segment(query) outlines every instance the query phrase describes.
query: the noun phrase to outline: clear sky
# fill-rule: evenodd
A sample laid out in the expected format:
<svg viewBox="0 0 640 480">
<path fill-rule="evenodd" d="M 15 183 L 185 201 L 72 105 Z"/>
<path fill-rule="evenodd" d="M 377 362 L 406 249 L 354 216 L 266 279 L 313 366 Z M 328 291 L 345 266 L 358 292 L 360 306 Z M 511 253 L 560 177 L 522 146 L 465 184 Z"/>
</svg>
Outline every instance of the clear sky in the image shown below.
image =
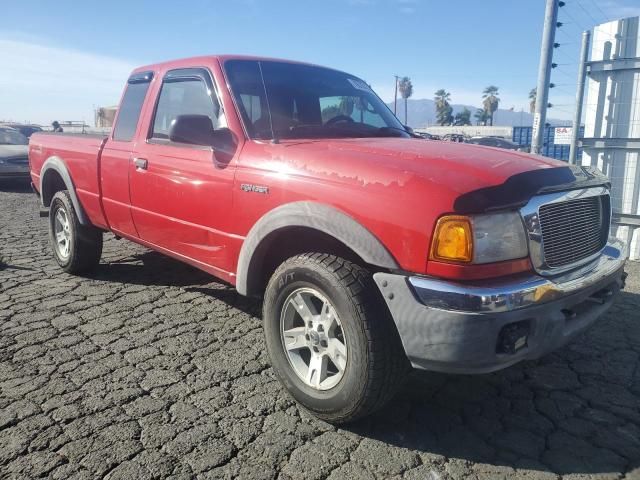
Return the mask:
<svg viewBox="0 0 640 480">
<path fill-rule="evenodd" d="M 387 101 L 393 98 L 393 74 L 410 76 L 414 85 L 414 98 L 431 98 L 439 87 L 451 91 L 453 102 L 480 105 L 482 88 L 492 84 L 500 87 L 501 108 L 527 109 L 529 89 L 535 87 L 545 0 L 290 0 L 258 0 L 122 1 L 31 0 L 4 2 L 0 8 L 0 119 L 49 123 L 52 119 L 93 121 L 93 107 L 117 104 L 128 73 L 137 65 L 176 58 L 211 53 L 246 53 L 307 61 L 341 69 L 362 77 Z M 556 36 L 561 45 L 554 60 L 561 65 L 554 72 L 552 81 L 558 85 L 549 99 L 557 106 L 549 115 L 553 118 L 570 118 L 573 109 L 580 31 L 611 19 L 640 14 L 640 0 L 565 0 L 567 5 L 560 10 L 560 20 L 565 23 Z"/>
</svg>

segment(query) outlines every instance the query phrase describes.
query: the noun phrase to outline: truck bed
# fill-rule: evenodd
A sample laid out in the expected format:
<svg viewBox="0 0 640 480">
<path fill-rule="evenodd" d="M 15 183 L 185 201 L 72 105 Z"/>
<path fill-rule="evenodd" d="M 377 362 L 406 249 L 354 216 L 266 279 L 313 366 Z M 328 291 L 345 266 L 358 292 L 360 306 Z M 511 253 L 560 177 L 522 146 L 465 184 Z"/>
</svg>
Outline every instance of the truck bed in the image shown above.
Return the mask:
<svg viewBox="0 0 640 480">
<path fill-rule="evenodd" d="M 43 166 L 48 160 L 52 159 L 63 163 L 71 176 L 80 202 L 97 226 L 105 226 L 100 203 L 99 160 L 108 135 L 96 134 L 89 134 L 38 132 L 31 136 L 29 144 L 29 160 L 31 177 L 35 189 L 39 192 L 41 191 L 41 174 Z"/>
</svg>

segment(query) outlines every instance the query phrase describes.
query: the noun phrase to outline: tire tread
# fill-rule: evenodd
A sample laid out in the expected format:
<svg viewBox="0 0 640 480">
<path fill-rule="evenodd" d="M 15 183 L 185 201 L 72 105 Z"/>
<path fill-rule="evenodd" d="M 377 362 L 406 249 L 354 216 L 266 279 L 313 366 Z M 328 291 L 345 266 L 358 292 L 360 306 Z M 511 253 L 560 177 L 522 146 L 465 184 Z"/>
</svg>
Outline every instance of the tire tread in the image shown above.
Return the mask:
<svg viewBox="0 0 640 480">
<path fill-rule="evenodd" d="M 368 270 L 357 264 L 335 255 L 312 252 L 297 255 L 286 260 L 274 273 L 274 278 L 287 269 L 308 266 L 310 262 L 332 273 L 341 286 L 350 293 L 353 304 L 362 320 L 370 354 L 366 377 L 361 380 L 366 383 L 363 396 L 351 411 L 338 415 L 315 413 L 320 417 L 333 423 L 347 423 L 368 415 L 381 408 L 395 395 L 409 369 L 408 363 L 396 329 L 385 304 Z M 386 316 L 379 313 L 386 312 Z"/>
<path fill-rule="evenodd" d="M 94 269 L 99 264 L 102 253 L 103 243 L 103 236 L 102 231 L 90 225 L 86 226 L 80 223 L 69 193 L 66 189 L 58 192 L 53 196 L 51 204 L 53 206 L 55 201 L 60 201 L 68 212 L 68 216 L 73 225 L 73 230 L 76 236 L 74 248 L 72 250 L 71 257 L 67 263 L 62 263 L 54 252 L 55 258 L 66 273 L 77 274 L 84 273 Z M 52 225 L 50 225 L 51 231 L 51 241 L 54 242 Z M 55 245 L 52 246 L 55 251 Z"/>
</svg>

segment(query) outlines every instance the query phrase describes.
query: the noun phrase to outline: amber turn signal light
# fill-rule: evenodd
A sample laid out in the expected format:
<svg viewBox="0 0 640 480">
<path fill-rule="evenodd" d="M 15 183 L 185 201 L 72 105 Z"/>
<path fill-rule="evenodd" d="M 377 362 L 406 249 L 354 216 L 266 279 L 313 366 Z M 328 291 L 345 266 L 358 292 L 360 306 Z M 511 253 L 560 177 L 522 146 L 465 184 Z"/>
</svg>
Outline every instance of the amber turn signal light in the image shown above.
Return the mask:
<svg viewBox="0 0 640 480">
<path fill-rule="evenodd" d="M 471 223 L 470 218 L 463 216 L 444 216 L 439 219 L 436 225 L 430 255 L 430 259 L 452 262 L 468 263 L 472 261 L 473 255 L 473 245 Z"/>
</svg>

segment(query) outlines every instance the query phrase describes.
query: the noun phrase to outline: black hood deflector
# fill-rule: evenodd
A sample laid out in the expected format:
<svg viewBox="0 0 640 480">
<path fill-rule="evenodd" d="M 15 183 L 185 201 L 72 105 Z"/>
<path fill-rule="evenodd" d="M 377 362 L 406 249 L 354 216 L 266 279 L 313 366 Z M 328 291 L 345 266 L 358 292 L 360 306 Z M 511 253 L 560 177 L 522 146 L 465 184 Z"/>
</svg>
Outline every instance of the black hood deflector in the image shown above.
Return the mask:
<svg viewBox="0 0 640 480">
<path fill-rule="evenodd" d="M 564 191 L 597 186 L 605 186 L 610 187 L 609 179 L 596 168 L 571 165 L 561 167 L 529 171 L 517 174 L 510 177 L 502 184 L 468 192 L 458 197 L 454 203 L 454 212 L 463 214 L 480 213 L 501 209 L 514 209 L 521 208 L 535 195 L 559 191 Z"/>
</svg>

